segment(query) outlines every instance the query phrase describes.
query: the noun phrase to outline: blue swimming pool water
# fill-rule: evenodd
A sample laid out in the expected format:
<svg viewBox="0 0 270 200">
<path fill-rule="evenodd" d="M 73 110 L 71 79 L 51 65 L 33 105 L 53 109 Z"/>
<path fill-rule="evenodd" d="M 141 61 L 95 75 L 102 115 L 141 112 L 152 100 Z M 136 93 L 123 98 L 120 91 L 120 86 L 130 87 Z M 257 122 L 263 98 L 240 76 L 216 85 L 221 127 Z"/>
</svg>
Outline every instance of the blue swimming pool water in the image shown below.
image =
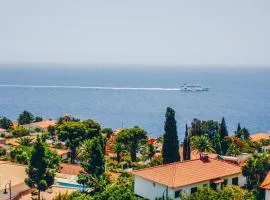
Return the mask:
<svg viewBox="0 0 270 200">
<path fill-rule="evenodd" d="M 83 190 L 83 185 L 70 183 L 62 182 L 57 182 L 56 185 L 59 186 L 71 188 L 80 189 L 78 190 Z"/>
</svg>

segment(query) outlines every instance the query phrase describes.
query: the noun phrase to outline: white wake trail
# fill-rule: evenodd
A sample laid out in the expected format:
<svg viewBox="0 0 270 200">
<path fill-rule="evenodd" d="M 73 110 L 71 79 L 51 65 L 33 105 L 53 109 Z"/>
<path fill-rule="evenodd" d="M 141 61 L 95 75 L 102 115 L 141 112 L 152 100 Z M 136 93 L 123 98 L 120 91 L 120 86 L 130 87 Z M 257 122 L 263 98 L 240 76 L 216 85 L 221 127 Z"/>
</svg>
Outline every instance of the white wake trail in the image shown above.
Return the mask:
<svg viewBox="0 0 270 200">
<path fill-rule="evenodd" d="M 72 86 L 56 85 L 52 86 L 48 85 L 0 85 L 0 87 L 4 87 L 21 88 L 51 88 L 68 89 L 88 89 L 105 90 L 145 90 L 154 91 L 152 90 L 161 91 L 178 91 L 182 89 L 178 88 L 154 88 L 136 87 L 97 87 L 79 86 Z"/>
</svg>

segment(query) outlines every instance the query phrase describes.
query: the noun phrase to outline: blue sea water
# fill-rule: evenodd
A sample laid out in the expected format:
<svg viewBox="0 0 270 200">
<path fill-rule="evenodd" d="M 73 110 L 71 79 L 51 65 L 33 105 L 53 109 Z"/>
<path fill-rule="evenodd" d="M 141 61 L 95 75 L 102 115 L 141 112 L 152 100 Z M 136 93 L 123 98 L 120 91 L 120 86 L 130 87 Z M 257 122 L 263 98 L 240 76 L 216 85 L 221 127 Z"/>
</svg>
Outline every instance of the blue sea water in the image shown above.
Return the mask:
<svg viewBox="0 0 270 200">
<path fill-rule="evenodd" d="M 238 68 L 220 69 L 194 68 L 190 69 L 176 68 L 140 68 L 94 67 L 90 69 L 56 67 L 50 66 L 42 68 L 12 67 L 2 67 L 0 69 L 0 114 L 15 120 L 21 111 L 26 110 L 44 118 L 56 118 L 65 113 L 71 114 L 82 119 L 92 118 L 98 121 L 105 127 L 117 128 L 138 125 L 146 129 L 151 136 L 156 137 L 163 134 L 164 117 L 167 105 L 175 108 L 179 137 L 183 137 L 185 123 L 190 123 L 193 118 L 221 120 L 224 115 L 229 131 L 233 132 L 239 122 L 253 132 L 270 130 L 270 69 L 252 69 Z M 197 84 L 210 87 L 210 92 L 183 92 L 175 90 L 166 90 L 172 88 L 177 88 L 185 83 Z M 3 85 L 46 86 L 68 86 L 66 87 L 12 87 Z M 70 86 L 93 87 L 112 87 L 117 89 L 104 89 L 69 87 Z M 134 89 L 118 90 L 119 87 L 142 88 L 151 88 L 146 90 Z M 153 88 L 166 88 L 157 90 Z"/>
</svg>

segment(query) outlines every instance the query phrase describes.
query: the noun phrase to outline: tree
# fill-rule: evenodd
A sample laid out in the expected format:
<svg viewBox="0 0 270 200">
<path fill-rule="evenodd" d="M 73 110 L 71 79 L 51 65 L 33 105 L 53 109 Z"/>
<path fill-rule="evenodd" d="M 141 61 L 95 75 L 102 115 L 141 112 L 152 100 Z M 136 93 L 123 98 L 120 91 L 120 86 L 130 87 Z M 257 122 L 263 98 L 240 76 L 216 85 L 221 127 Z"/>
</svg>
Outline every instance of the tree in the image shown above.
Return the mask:
<svg viewBox="0 0 270 200">
<path fill-rule="evenodd" d="M 75 118 L 70 115 L 64 114 L 66 115 L 62 115 L 58 120 L 57 124 L 60 125 L 64 123 L 73 121 L 74 122 L 78 122 L 81 120 L 77 118 Z"/>
<path fill-rule="evenodd" d="M 76 151 L 78 147 L 84 140 L 93 138 L 100 135 L 100 125 L 97 123 L 91 120 L 86 120 L 88 121 L 80 122 L 76 122 L 72 121 L 66 122 L 62 124 L 57 127 L 57 132 L 59 136 L 59 139 L 65 142 L 66 142 L 66 146 L 70 148 L 71 154 L 71 162 L 74 163 L 75 161 L 76 155 Z"/>
<path fill-rule="evenodd" d="M 44 118 L 36 116 L 35 119 L 34 123 L 35 122 L 39 122 L 44 120 L 42 119 Z"/>
<path fill-rule="evenodd" d="M 244 139 L 250 139 L 250 134 L 247 128 L 243 127 L 245 128 L 242 128 L 242 134 Z"/>
<path fill-rule="evenodd" d="M 9 130 L 10 129 L 12 128 L 13 124 L 11 120 L 6 117 L 0 117 L 0 128 Z"/>
<path fill-rule="evenodd" d="M 209 140 L 206 136 L 195 136 L 191 137 L 191 147 L 199 152 L 215 152 L 214 147 L 213 149 L 212 145 Z"/>
<path fill-rule="evenodd" d="M 149 161 L 151 161 L 155 154 L 155 149 L 153 145 L 154 144 L 149 143 L 145 143 L 147 144 L 142 145 L 140 149 L 140 152 L 142 156 L 142 160 L 145 161 L 151 160 Z"/>
<path fill-rule="evenodd" d="M 18 124 L 20 125 L 29 124 L 33 122 L 34 122 L 35 118 L 33 114 L 27 111 L 23 111 L 19 116 L 18 120 Z"/>
<path fill-rule="evenodd" d="M 34 139 L 30 137 L 21 137 L 17 139 L 16 143 L 17 143 L 22 146 L 31 146 Z"/>
<path fill-rule="evenodd" d="M 20 126 L 19 126 L 15 128 L 14 128 L 12 132 L 12 135 L 15 137 L 19 137 L 28 136 L 30 133 L 30 131 Z"/>
<path fill-rule="evenodd" d="M 162 151 L 163 160 L 164 164 L 173 163 L 171 162 L 176 162 L 180 161 L 179 148 L 179 142 L 177 132 L 177 123 L 175 119 L 175 112 L 172 108 L 168 107 L 166 112 L 165 119 L 166 117 L 164 128 L 165 132 L 164 137 L 164 141 Z"/>
<path fill-rule="evenodd" d="M 251 188 L 255 188 L 259 186 L 260 184 L 265 178 L 267 174 L 270 169 L 270 158 L 269 153 L 258 154 L 256 153 L 249 157 L 248 159 L 245 163 L 242 168 L 242 172 L 245 177 L 247 177 L 247 183 L 250 189 Z"/>
<path fill-rule="evenodd" d="M 82 185 L 83 185 L 83 193 L 85 189 L 85 186 L 89 184 L 89 182 L 90 178 L 88 174 L 84 172 L 80 172 L 79 176 L 78 174 L 77 182 Z"/>
<path fill-rule="evenodd" d="M 47 128 L 50 138 L 51 136 L 54 145 L 55 145 L 57 141 L 57 137 L 56 130 L 55 126 L 51 126 L 51 125 Z"/>
<path fill-rule="evenodd" d="M 40 200 L 40 191 L 44 191 L 53 184 L 54 180 L 54 174 L 55 176 L 54 170 L 50 169 L 47 163 L 48 163 L 46 159 L 46 149 L 44 144 L 38 136 L 33 148 L 33 150 L 31 154 L 29 164 L 27 169 L 26 170 L 28 177 L 25 181 L 28 186 L 32 188 L 37 188 L 38 190 L 38 199 Z"/>
<path fill-rule="evenodd" d="M 227 150 L 226 155 L 232 156 L 236 156 L 240 154 L 241 152 L 241 150 L 238 145 L 234 142 L 232 142 L 229 146 L 229 148 Z"/>
<path fill-rule="evenodd" d="M 82 162 L 81 163 L 82 166 L 88 174 L 92 175 L 96 175 L 98 176 L 103 174 L 105 170 L 105 165 L 104 150 L 102 146 L 102 141 L 103 143 L 101 136 L 97 137 L 95 137 L 91 139 L 85 140 L 82 145 L 79 151 L 79 158 L 80 158 Z"/>
<path fill-rule="evenodd" d="M 107 135 L 105 136 L 108 138 L 110 138 L 110 136 L 113 132 L 114 131 L 110 128 L 103 128 L 101 132 Z"/>
<path fill-rule="evenodd" d="M 219 131 L 221 139 L 222 140 L 229 135 L 228 133 L 227 126 L 225 120 L 225 119 L 223 116 L 220 126 L 220 130 Z"/>
<path fill-rule="evenodd" d="M 215 150 L 216 153 L 220 155 L 222 155 L 222 149 L 220 136 L 219 132 L 217 132 L 214 134 L 214 138 L 213 141 L 215 142 L 213 142 Z"/>
<path fill-rule="evenodd" d="M 237 130 L 235 132 L 235 137 L 242 138 L 242 129 L 240 123 L 238 123 Z"/>
<path fill-rule="evenodd" d="M 183 148 L 183 160 L 190 160 L 191 155 L 190 144 L 190 140 L 188 130 L 188 126 L 186 123 L 185 139 L 184 137 Z"/>
<path fill-rule="evenodd" d="M 147 136 L 147 132 L 143 129 L 137 126 L 132 127 L 134 128 L 126 129 L 122 130 L 121 132 L 117 134 L 116 141 L 116 143 L 122 144 L 130 153 L 131 158 L 132 162 L 135 162 L 137 160 L 137 156 L 136 155 L 139 149 L 139 145 L 146 142 Z"/>
</svg>

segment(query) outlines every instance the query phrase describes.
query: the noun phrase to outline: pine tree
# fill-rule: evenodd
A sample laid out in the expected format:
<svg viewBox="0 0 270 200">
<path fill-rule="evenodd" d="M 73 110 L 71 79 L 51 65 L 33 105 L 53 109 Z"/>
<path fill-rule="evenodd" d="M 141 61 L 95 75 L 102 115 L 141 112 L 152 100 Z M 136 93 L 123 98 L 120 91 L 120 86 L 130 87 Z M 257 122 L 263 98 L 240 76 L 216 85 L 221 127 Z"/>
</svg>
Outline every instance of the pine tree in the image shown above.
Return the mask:
<svg viewBox="0 0 270 200">
<path fill-rule="evenodd" d="M 242 138 L 242 129 L 240 123 L 238 123 L 237 130 L 235 132 L 235 137 Z"/>
<path fill-rule="evenodd" d="M 163 147 L 162 149 L 163 163 L 166 164 L 180 161 L 179 148 L 179 142 L 177 132 L 177 123 L 175 119 L 175 112 L 172 108 L 168 107 L 165 115 L 166 119 L 164 127 L 165 132 L 164 137 Z"/>
<path fill-rule="evenodd" d="M 38 189 L 38 199 L 40 200 L 40 191 L 44 191 L 53 184 L 54 180 L 54 174 L 53 170 L 50 170 L 46 158 L 46 153 L 45 144 L 41 141 L 40 137 L 37 137 L 37 139 L 34 145 L 31 155 L 28 167 L 26 170 L 28 177 L 25 182 L 29 187 Z"/>
<path fill-rule="evenodd" d="M 190 144 L 188 130 L 188 126 L 186 123 L 186 128 L 184 141 L 183 146 L 183 160 L 190 160 L 190 153 L 191 155 Z"/>
</svg>

